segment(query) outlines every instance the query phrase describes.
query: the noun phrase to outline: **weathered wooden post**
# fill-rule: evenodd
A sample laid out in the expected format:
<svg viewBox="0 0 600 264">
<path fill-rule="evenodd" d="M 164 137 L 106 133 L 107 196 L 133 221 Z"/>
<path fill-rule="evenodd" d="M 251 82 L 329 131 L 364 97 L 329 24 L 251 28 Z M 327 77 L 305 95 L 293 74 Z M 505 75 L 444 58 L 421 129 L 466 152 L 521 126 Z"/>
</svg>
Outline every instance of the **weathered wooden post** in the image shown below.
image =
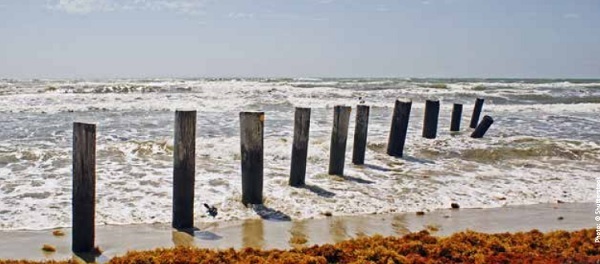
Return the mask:
<svg viewBox="0 0 600 264">
<path fill-rule="evenodd" d="M 366 105 L 358 105 L 357 110 L 355 122 L 355 128 L 353 149 L 353 153 L 352 160 L 353 164 L 360 165 L 364 164 L 365 155 L 367 140 L 368 126 L 370 107 Z"/>
<path fill-rule="evenodd" d="M 94 251 L 95 243 L 95 196 L 96 174 L 95 170 L 96 140 L 96 125 L 76 122 L 73 125 L 73 178 L 72 201 L 72 251 L 78 253 L 88 253 Z"/>
<path fill-rule="evenodd" d="M 295 108 L 294 131 L 294 136 L 292 149 L 291 166 L 289 185 L 296 187 L 301 186 L 305 184 L 305 178 L 307 157 L 309 134 L 311 108 Z"/>
<path fill-rule="evenodd" d="M 479 121 L 480 113 L 481 113 L 484 101 L 485 100 L 481 98 L 477 98 L 475 104 L 470 124 L 470 128 L 476 128 Z"/>
<path fill-rule="evenodd" d="M 194 207 L 195 166 L 195 156 L 196 120 L 196 111 L 175 111 L 175 118 L 174 152 L 173 187 L 173 204 L 172 227 L 179 229 L 193 229 Z"/>
<path fill-rule="evenodd" d="M 407 131 L 411 108 L 412 102 L 411 100 L 402 100 L 396 99 L 395 104 L 391 127 L 388 142 L 387 150 L 387 154 L 391 156 L 402 157 Z"/>
<path fill-rule="evenodd" d="M 263 142 L 264 120 L 264 112 L 240 112 L 241 156 L 242 184 L 242 203 L 247 206 L 249 204 L 262 204 L 263 176 Z"/>
<path fill-rule="evenodd" d="M 331 140 L 329 169 L 328 173 L 331 175 L 343 175 L 344 169 L 345 155 L 347 138 L 349 122 L 351 107 L 347 106 L 334 106 L 334 113 L 333 126 Z"/>
<path fill-rule="evenodd" d="M 422 136 L 425 138 L 432 139 L 436 138 L 438 122 L 440 105 L 438 100 L 426 100 L 424 119 Z"/>
<path fill-rule="evenodd" d="M 484 116 L 481 122 L 476 128 L 471 135 L 472 138 L 482 138 L 489 128 L 493 123 L 493 118 L 487 115 L 485 116 Z"/>
<path fill-rule="evenodd" d="M 453 106 L 451 124 L 450 131 L 459 131 L 460 129 L 460 125 L 462 113 L 463 105 L 461 104 L 456 104 L 456 102 Z"/>
</svg>

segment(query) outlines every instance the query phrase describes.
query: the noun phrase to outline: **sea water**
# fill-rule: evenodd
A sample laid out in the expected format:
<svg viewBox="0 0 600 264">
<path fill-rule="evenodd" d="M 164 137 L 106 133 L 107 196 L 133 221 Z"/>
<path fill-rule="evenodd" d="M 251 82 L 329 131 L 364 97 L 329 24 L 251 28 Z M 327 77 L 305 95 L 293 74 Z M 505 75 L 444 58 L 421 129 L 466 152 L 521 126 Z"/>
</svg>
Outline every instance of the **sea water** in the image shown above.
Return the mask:
<svg viewBox="0 0 600 264">
<path fill-rule="evenodd" d="M 174 111 L 178 109 L 197 110 L 195 222 L 206 222 L 256 218 L 270 212 L 275 219 L 283 216 L 295 219 L 322 217 L 326 214 L 344 215 L 423 211 L 449 207 L 451 203 L 459 203 L 462 208 L 499 207 L 509 205 L 566 202 L 592 202 L 595 197 L 595 179 L 600 173 L 600 80 L 476 79 L 220 79 L 0 80 L 0 230 L 37 229 L 71 226 L 72 162 L 72 123 L 76 121 L 97 123 L 97 158 L 96 223 L 101 224 L 163 223 L 171 222 Z M 265 111 L 264 146 L 264 206 L 254 210 L 241 204 L 239 111 Z M 341 177 L 327 174 L 334 105 L 356 106 L 362 99 L 371 108 L 365 166 L 351 165 L 355 107 L 352 112 L 347 146 L 345 175 Z M 312 108 L 306 179 L 307 188 L 293 188 L 288 185 L 293 134 L 294 107 Z M 386 148 L 395 98 L 413 99 L 404 158 L 396 158 L 386 155 Z M 494 123 L 483 139 L 470 138 L 469 122 L 476 97 L 485 98 L 482 115 L 492 115 Z M 421 138 L 424 103 L 428 99 L 438 99 L 441 104 L 437 139 Z M 452 103 L 464 103 L 460 133 L 449 133 Z M 206 215 L 202 202 L 215 206 L 220 210 L 216 219 Z"/>
</svg>

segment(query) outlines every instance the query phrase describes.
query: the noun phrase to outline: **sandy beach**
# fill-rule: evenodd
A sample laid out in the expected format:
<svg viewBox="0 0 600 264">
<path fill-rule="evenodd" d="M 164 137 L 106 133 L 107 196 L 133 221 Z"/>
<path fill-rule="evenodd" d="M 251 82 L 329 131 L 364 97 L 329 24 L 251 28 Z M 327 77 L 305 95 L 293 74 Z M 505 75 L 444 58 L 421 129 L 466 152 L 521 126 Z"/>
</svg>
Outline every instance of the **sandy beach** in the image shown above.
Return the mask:
<svg viewBox="0 0 600 264">
<path fill-rule="evenodd" d="M 488 209 L 457 209 L 437 210 L 421 215 L 410 213 L 378 215 L 344 216 L 334 216 L 325 218 L 296 221 L 273 221 L 257 219 L 251 220 L 210 223 L 196 223 L 197 231 L 192 235 L 174 230 L 167 224 L 129 225 L 105 225 L 97 227 L 96 242 L 104 253 L 96 260 L 101 263 L 107 261 L 112 257 L 122 255 L 129 250 L 140 250 L 181 245 L 191 245 L 204 248 L 232 248 L 253 247 L 267 249 L 277 248 L 282 249 L 306 245 L 321 244 L 338 242 L 359 236 L 380 234 L 386 236 L 396 236 L 426 229 L 436 235 L 444 236 L 467 229 L 488 233 L 526 231 L 537 229 L 543 232 L 555 230 L 575 230 L 594 227 L 593 213 L 594 203 L 566 203 L 564 204 L 545 204 L 514 206 Z M 72 257 L 70 250 L 70 229 L 63 229 L 65 236 L 54 237 L 51 230 L 29 231 L 0 231 L 0 259 L 59 260 L 64 260 Z M 56 247 L 57 251 L 52 253 L 46 253 L 41 250 L 42 244 L 48 244 Z"/>
</svg>

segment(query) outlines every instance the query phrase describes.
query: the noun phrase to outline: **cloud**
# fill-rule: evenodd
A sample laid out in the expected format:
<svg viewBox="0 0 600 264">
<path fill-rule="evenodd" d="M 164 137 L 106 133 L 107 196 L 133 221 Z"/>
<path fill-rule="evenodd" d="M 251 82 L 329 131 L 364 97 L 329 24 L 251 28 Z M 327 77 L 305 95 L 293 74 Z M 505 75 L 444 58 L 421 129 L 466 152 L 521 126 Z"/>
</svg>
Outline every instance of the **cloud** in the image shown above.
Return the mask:
<svg viewBox="0 0 600 264">
<path fill-rule="evenodd" d="M 379 5 L 376 7 L 376 11 L 381 12 L 387 12 L 391 10 L 387 7 L 388 6 L 383 5 Z"/>
<path fill-rule="evenodd" d="M 54 3 L 49 3 L 48 6 L 51 9 L 60 10 L 68 13 L 79 14 L 84 14 L 89 13 L 95 10 L 105 11 L 109 9 L 105 4 L 103 0 L 59 0 Z"/>
<path fill-rule="evenodd" d="M 209 0 L 49 0 L 47 6 L 49 9 L 61 11 L 73 14 L 85 14 L 95 12 L 130 11 L 166 11 L 190 14 L 198 14 L 202 13 L 205 6 Z"/>
<path fill-rule="evenodd" d="M 305 15 L 290 13 L 273 13 L 269 14 L 266 14 L 261 16 L 262 19 L 284 20 L 288 20 L 307 21 L 329 21 L 329 19 L 325 17 L 313 16 L 309 15 Z"/>
<path fill-rule="evenodd" d="M 563 14 L 563 18 L 568 19 L 579 19 L 580 17 L 580 15 L 575 13 L 566 13 L 568 14 Z"/>
<path fill-rule="evenodd" d="M 237 19 L 252 19 L 254 18 L 254 14 L 252 13 L 240 13 L 232 12 L 228 14 L 229 19 L 230 18 Z"/>
<path fill-rule="evenodd" d="M 334 2 L 336 0 L 321 0 L 317 2 L 320 4 L 330 4 Z"/>
</svg>

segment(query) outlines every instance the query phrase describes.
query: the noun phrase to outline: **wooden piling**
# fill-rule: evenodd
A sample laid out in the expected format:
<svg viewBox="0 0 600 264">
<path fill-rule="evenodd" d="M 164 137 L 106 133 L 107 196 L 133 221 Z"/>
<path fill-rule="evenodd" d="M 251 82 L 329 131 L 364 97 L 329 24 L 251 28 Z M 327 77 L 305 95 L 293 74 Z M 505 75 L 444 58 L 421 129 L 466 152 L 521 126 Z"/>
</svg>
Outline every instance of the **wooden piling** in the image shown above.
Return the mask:
<svg viewBox="0 0 600 264">
<path fill-rule="evenodd" d="M 358 105 L 357 108 L 355 123 L 355 128 L 353 149 L 353 153 L 352 160 L 353 164 L 360 165 L 364 164 L 365 154 L 367 142 L 368 125 L 369 117 L 370 107 L 366 105 Z"/>
<path fill-rule="evenodd" d="M 387 150 L 387 154 L 391 156 L 402 157 L 404 148 L 410 114 L 412 102 L 411 100 L 396 100 L 393 115 L 391 127 L 388 142 Z"/>
<path fill-rule="evenodd" d="M 242 203 L 247 206 L 249 204 L 262 204 L 263 176 L 263 142 L 264 120 L 264 112 L 240 112 L 241 156 L 242 184 Z"/>
<path fill-rule="evenodd" d="M 193 229 L 194 207 L 195 166 L 195 156 L 196 120 L 196 111 L 175 111 L 175 118 L 174 150 L 173 189 L 173 204 L 172 227 L 179 229 Z"/>
<path fill-rule="evenodd" d="M 95 245 L 95 193 L 96 177 L 95 166 L 96 144 L 96 125 L 76 122 L 73 125 L 73 171 L 72 206 L 72 251 L 78 253 L 84 253 L 93 252 Z"/>
<path fill-rule="evenodd" d="M 484 116 L 482 120 L 475 130 L 473 132 L 471 135 L 472 138 L 482 138 L 489 128 L 493 123 L 493 118 L 487 115 L 485 116 Z"/>
<path fill-rule="evenodd" d="M 440 104 L 438 100 L 426 100 L 424 119 L 422 136 L 425 138 L 432 139 L 436 138 L 438 122 L 439 114 Z"/>
<path fill-rule="evenodd" d="M 292 150 L 289 185 L 296 187 L 301 186 L 305 184 L 305 178 L 308 146 L 311 108 L 295 108 L 294 129 L 294 136 Z"/>
<path fill-rule="evenodd" d="M 470 128 L 476 128 L 479 121 L 480 113 L 481 113 L 484 101 L 485 100 L 481 98 L 477 98 L 475 104 L 470 124 Z"/>
<path fill-rule="evenodd" d="M 460 129 L 460 125 L 462 113 L 463 105 L 461 104 L 456 104 L 456 102 L 453 106 L 451 124 L 450 131 L 454 131 L 452 132 L 459 131 Z"/>
<path fill-rule="evenodd" d="M 344 170 L 345 156 L 347 137 L 351 107 L 347 106 L 334 106 L 334 113 L 333 126 L 331 140 L 329 169 L 328 173 L 331 175 L 343 175 Z"/>
</svg>

